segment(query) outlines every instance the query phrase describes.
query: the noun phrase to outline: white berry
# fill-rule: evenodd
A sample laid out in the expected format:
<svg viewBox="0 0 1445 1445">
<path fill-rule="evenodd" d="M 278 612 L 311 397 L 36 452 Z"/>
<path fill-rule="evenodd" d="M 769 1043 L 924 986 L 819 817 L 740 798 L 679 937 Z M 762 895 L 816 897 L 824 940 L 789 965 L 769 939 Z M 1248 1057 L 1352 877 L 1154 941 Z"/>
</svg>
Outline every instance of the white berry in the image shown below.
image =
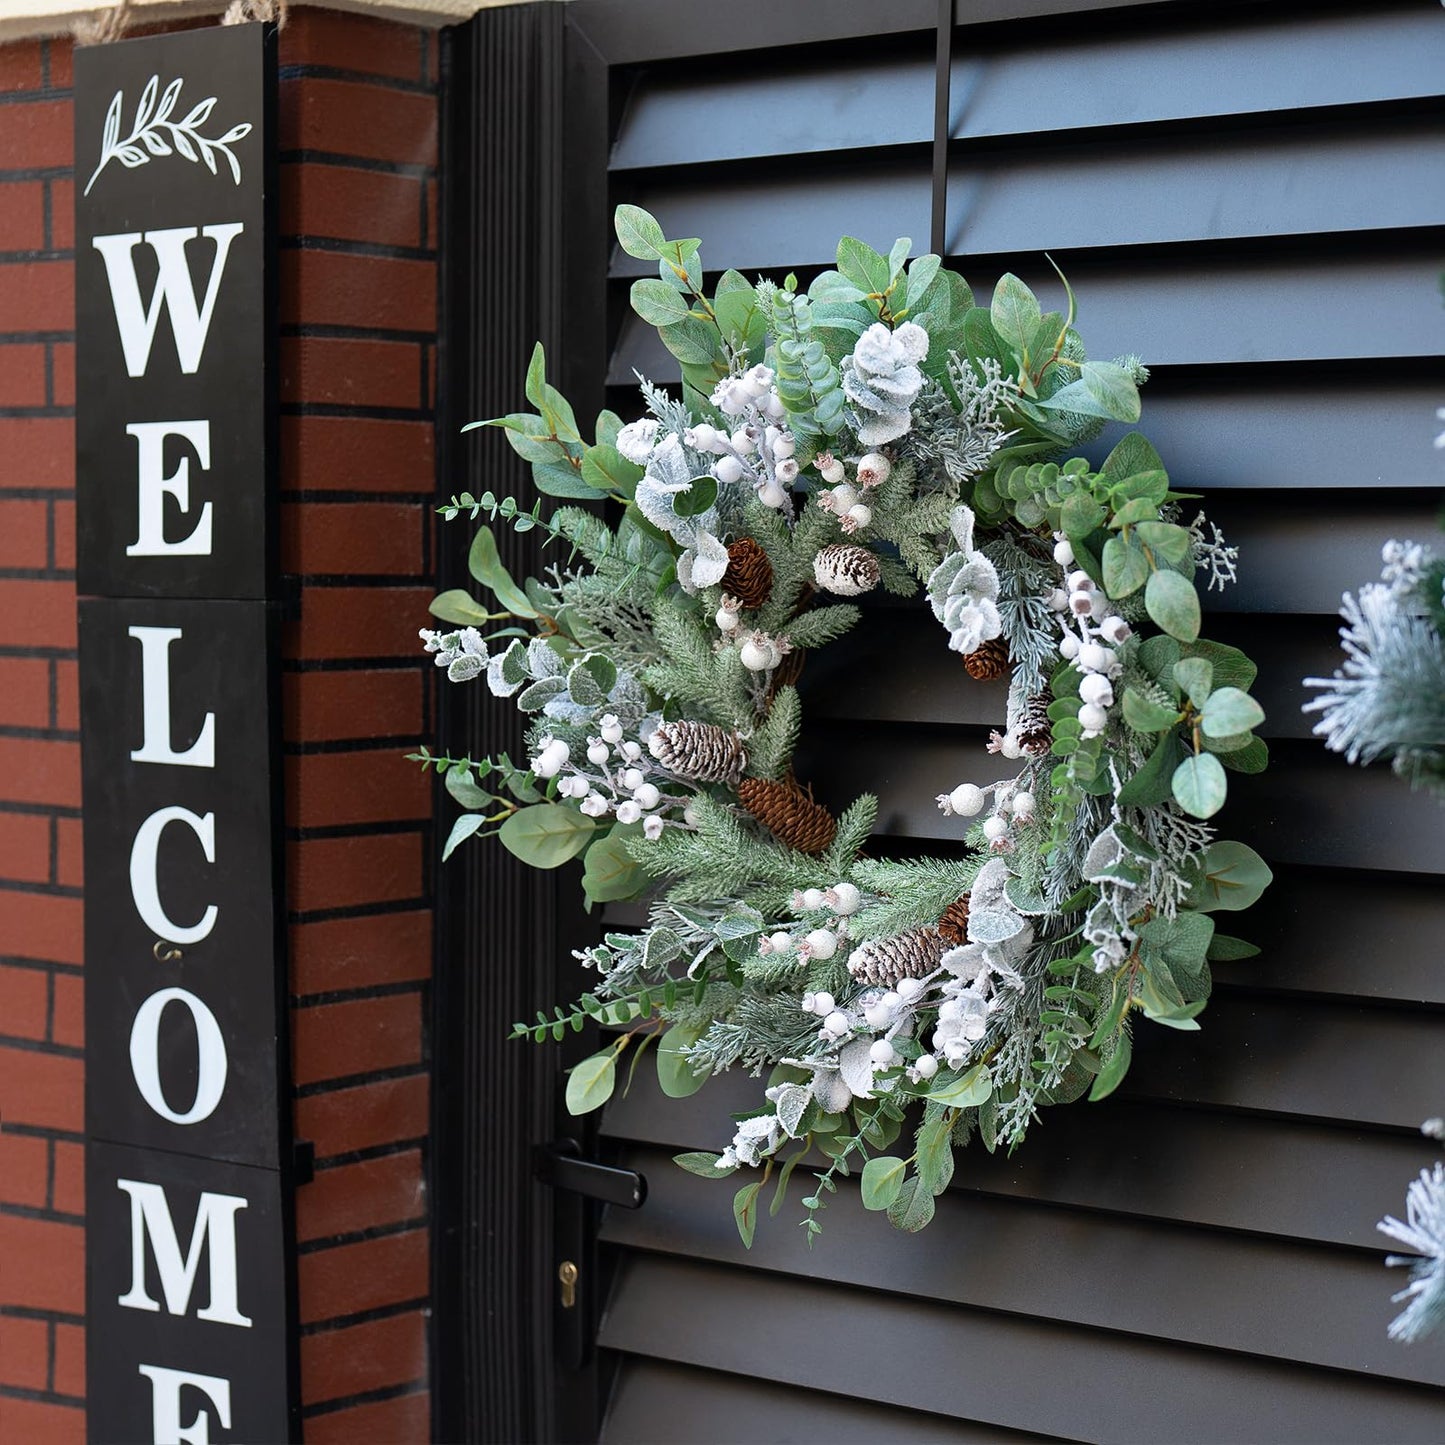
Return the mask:
<svg viewBox="0 0 1445 1445">
<path fill-rule="evenodd" d="M 591 742 L 587 750 L 588 761 L 595 765 L 601 765 L 606 763 L 610 755 L 610 750 L 604 742 L 599 740 Z"/>
<path fill-rule="evenodd" d="M 861 896 L 856 886 L 848 882 L 837 883 L 831 891 L 833 908 L 841 916 L 849 916 L 857 911 L 861 903 Z"/>
<path fill-rule="evenodd" d="M 1101 672 L 1091 672 L 1082 679 L 1079 690 L 1083 702 L 1094 704 L 1107 709 L 1114 701 L 1113 689 L 1108 677 Z"/>
<path fill-rule="evenodd" d="M 896 985 L 896 991 L 903 1002 L 908 1003 L 914 1002 L 921 997 L 925 990 L 923 981 L 915 978 L 907 977 L 899 980 Z"/>
<path fill-rule="evenodd" d="M 837 937 L 831 930 L 819 929 L 809 933 L 806 940 L 811 956 L 820 960 L 831 959 L 837 952 Z"/>
<path fill-rule="evenodd" d="M 949 804 L 955 814 L 962 816 L 972 816 L 981 811 L 985 801 L 985 795 L 982 789 L 971 783 L 964 783 L 957 786 L 949 795 Z"/>
<path fill-rule="evenodd" d="M 1066 568 L 1073 565 L 1075 558 L 1073 547 L 1067 539 L 1060 539 L 1054 546 L 1053 555 L 1056 562 L 1061 566 Z"/>
<path fill-rule="evenodd" d="M 848 520 L 852 522 L 855 528 L 865 528 L 870 524 L 873 516 L 872 509 L 865 504 L 859 503 L 849 507 L 847 514 Z"/>
<path fill-rule="evenodd" d="M 887 1068 L 895 1062 L 896 1056 L 892 1044 L 886 1040 L 878 1040 L 871 1046 L 869 1055 L 872 1063 L 876 1066 L 882 1068 Z"/>
<path fill-rule="evenodd" d="M 1097 643 L 1088 643 L 1080 647 L 1077 660 L 1081 670 L 1092 673 L 1107 673 L 1115 659 L 1111 650 Z"/>
<path fill-rule="evenodd" d="M 824 896 L 822 890 L 815 888 L 811 888 L 803 891 L 802 896 L 802 905 L 804 910 L 815 910 L 821 908 L 824 904 Z"/>
<path fill-rule="evenodd" d="M 1108 718 L 1106 710 L 1096 704 L 1088 703 L 1081 707 L 1078 716 L 1079 723 L 1085 732 L 1095 734 L 1101 733 L 1107 725 Z"/>
<path fill-rule="evenodd" d="M 913 1068 L 920 1079 L 931 1079 L 938 1071 L 938 1061 L 932 1054 L 922 1054 L 914 1063 Z"/>
<path fill-rule="evenodd" d="M 749 639 L 740 649 L 739 657 L 742 664 L 748 671 L 760 672 L 774 666 L 772 648 Z"/>
<path fill-rule="evenodd" d="M 1006 835 L 1008 827 L 1007 822 L 1001 817 L 996 814 L 986 819 L 983 824 L 983 830 L 986 837 L 991 841 L 997 841 Z"/>
<path fill-rule="evenodd" d="M 820 1016 L 825 1016 L 833 1013 L 836 1006 L 834 996 L 830 993 L 823 990 L 812 995 L 814 1001 L 812 1011 Z"/>
<path fill-rule="evenodd" d="M 633 797 L 640 807 L 647 811 L 656 807 L 661 799 L 661 792 L 655 784 L 649 782 L 645 782 L 633 790 Z"/>
<path fill-rule="evenodd" d="M 781 930 L 770 935 L 769 941 L 774 953 L 787 953 L 792 951 L 793 941 L 789 934 Z"/>
<path fill-rule="evenodd" d="M 737 629 L 739 625 L 739 617 L 737 612 L 727 607 L 720 607 L 715 615 L 715 625 L 723 632 L 731 632 Z"/>
<path fill-rule="evenodd" d="M 849 1032 L 850 1026 L 846 1015 L 836 1010 L 827 1015 L 824 1021 L 824 1027 L 829 1034 L 839 1037 Z"/>
</svg>

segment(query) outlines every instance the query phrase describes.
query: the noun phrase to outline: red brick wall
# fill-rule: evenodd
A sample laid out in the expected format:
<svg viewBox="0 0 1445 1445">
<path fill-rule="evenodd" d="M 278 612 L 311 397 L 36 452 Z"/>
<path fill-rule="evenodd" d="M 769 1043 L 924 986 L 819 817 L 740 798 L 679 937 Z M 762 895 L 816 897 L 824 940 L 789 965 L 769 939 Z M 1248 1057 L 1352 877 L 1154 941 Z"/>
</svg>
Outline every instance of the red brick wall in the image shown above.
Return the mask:
<svg viewBox="0 0 1445 1445">
<path fill-rule="evenodd" d="M 415 634 L 430 596 L 437 271 L 436 36 L 418 29 L 321 11 L 295 10 L 280 43 L 283 565 L 299 580 L 300 616 L 285 631 L 285 756 L 296 1135 L 315 1145 L 316 1177 L 296 1193 L 303 1410 L 308 1441 L 421 1441 L 430 1437 L 426 1341 L 429 1248 L 425 1188 L 430 1075 L 425 1024 L 431 955 L 429 790 L 402 754 L 430 731 L 431 682 L 418 663 Z M 69 42 L 0 46 L 0 1280 L 0 1440 L 79 1441 L 84 1425 L 80 802 L 75 659 L 72 207 Z"/>
<path fill-rule="evenodd" d="M 69 46 L 29 42 L 0 48 L 0 1440 L 79 1441 L 84 1427 L 83 1069 L 80 784 L 74 569 L 74 435 L 71 126 Z"/>
</svg>

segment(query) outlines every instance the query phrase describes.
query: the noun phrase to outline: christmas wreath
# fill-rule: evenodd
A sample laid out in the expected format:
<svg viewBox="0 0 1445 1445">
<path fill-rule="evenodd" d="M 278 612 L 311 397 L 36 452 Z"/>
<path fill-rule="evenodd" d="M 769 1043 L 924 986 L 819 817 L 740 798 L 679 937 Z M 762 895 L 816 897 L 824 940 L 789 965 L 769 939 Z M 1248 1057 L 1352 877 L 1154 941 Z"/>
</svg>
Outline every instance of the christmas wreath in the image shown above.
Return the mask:
<svg viewBox="0 0 1445 1445">
<path fill-rule="evenodd" d="M 442 512 L 544 531 L 561 544 L 544 576 L 513 580 L 486 525 L 471 544 L 470 569 L 498 606 L 452 590 L 431 605 L 449 628 L 420 634 L 453 683 L 480 679 L 531 717 L 526 761 L 416 755 L 464 806 L 445 847 L 492 834 L 528 865 L 551 869 L 579 857 L 588 901 L 644 900 L 647 926 L 613 933 L 580 956 L 596 982 L 576 1003 L 514 1030 L 537 1041 L 600 1024 L 612 1041 L 569 1072 L 567 1107 L 583 1114 L 610 1098 L 625 1055 L 653 1049 L 662 1091 L 682 1097 L 731 1067 L 762 1075 L 756 1110 L 734 1119 L 718 1152 L 679 1155 L 681 1166 L 710 1178 L 746 1172 L 733 1212 L 750 1244 L 763 1188 L 775 1177 L 774 1213 L 799 1160 L 813 1160 L 817 1184 L 801 1199 L 810 1242 L 837 1178 L 860 1170 L 862 1202 L 907 1230 L 925 1226 L 964 1142 L 1017 1146 L 1042 1105 L 1110 1094 L 1128 1071 L 1135 1017 L 1193 1031 L 1210 990 L 1210 962 L 1256 951 L 1216 931 L 1216 913 L 1248 907 L 1271 878 L 1261 858 L 1208 825 L 1225 800 L 1227 775 L 1265 767 L 1251 661 L 1237 648 L 1202 639 L 1199 587 L 1231 582 L 1237 554 L 1202 515 L 1188 522 L 1158 455 L 1139 432 L 1127 432 L 1098 466 L 1075 453 L 1109 422 L 1138 420 L 1141 362 L 1087 360 L 1066 280 L 1067 315 L 1049 311 L 1011 274 L 980 307 L 962 278 L 901 239 L 886 256 L 849 237 L 809 287 L 724 272 L 707 295 L 697 239 L 671 240 L 645 210 L 620 206 L 615 225 L 624 251 L 658 267 L 630 295 L 682 368 L 680 397 L 640 379 L 648 415 L 629 422 L 604 411 L 589 443 L 535 351 L 524 388 L 533 410 L 496 419 L 545 496 L 583 505 L 525 509 L 510 497 L 458 495 Z M 856 599 L 878 590 L 925 599 L 971 678 L 1009 677 L 1007 714 L 989 744 L 1004 777 L 944 787 L 937 805 L 959 823 L 963 856 L 890 859 L 866 854 L 877 801 L 865 795 L 835 817 L 793 772 L 803 654 L 840 638 L 860 619 Z"/>
</svg>

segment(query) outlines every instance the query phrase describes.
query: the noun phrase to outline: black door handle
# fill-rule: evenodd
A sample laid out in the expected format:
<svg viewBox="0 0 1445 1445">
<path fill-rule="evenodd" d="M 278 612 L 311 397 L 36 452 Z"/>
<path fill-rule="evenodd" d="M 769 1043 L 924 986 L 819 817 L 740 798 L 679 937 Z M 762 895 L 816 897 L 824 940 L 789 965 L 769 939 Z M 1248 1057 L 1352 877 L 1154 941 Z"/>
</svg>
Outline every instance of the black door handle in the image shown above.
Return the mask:
<svg viewBox="0 0 1445 1445">
<path fill-rule="evenodd" d="M 646 1179 L 635 1171 L 609 1166 L 584 1158 L 578 1141 L 568 1138 L 554 1141 L 539 1148 L 536 1153 L 535 1171 L 538 1179 L 549 1186 L 601 1202 L 629 1209 L 640 1208 L 647 1197 Z"/>
</svg>

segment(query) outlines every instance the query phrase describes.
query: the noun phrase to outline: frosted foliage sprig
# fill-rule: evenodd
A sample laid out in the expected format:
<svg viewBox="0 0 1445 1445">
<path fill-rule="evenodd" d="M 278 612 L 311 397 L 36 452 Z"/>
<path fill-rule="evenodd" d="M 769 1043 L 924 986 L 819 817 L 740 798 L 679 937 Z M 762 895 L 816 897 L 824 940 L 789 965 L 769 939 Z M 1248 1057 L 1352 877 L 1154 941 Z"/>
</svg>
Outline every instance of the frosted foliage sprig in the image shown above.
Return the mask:
<svg viewBox="0 0 1445 1445">
<path fill-rule="evenodd" d="M 1388 755 L 1396 773 L 1438 791 L 1445 787 L 1445 643 L 1414 597 L 1413 587 L 1430 559 L 1425 549 L 1406 550 L 1405 544 L 1391 543 L 1385 549 L 1384 579 L 1342 597 L 1340 637 L 1346 660 L 1331 678 L 1304 678 L 1304 686 L 1320 690 L 1320 695 L 1304 705 L 1304 712 L 1321 714 L 1313 730 L 1330 750 L 1342 753 L 1350 763 L 1367 763 Z"/>
<path fill-rule="evenodd" d="M 1397 1303 L 1406 1303 L 1406 1308 L 1392 1321 L 1388 1331 L 1390 1338 L 1407 1343 L 1417 1342 L 1445 1323 L 1445 1164 L 1437 1162 L 1432 1168 L 1423 1170 L 1407 1187 L 1405 1222 L 1389 1215 L 1376 1226 L 1381 1232 L 1413 1252 L 1411 1256 L 1389 1256 L 1386 1264 L 1411 1269 L 1411 1282 L 1391 1298 Z M 1426 1122 L 1421 1132 L 1438 1139 L 1445 1136 L 1445 1122 L 1437 1118 Z"/>
<path fill-rule="evenodd" d="M 188 161 L 203 163 L 213 175 L 218 174 L 216 156 L 224 156 L 235 184 L 240 185 L 242 166 L 230 147 L 251 133 L 253 126 L 248 122 L 239 122 L 216 138 L 206 138 L 200 132 L 216 103 L 216 97 L 208 97 L 195 105 L 181 120 L 171 120 L 183 85 L 183 77 L 173 80 L 157 100 L 158 76 L 154 74 L 143 89 L 129 136 L 121 138 L 123 91 L 117 91 L 105 115 L 100 159 L 84 190 L 86 196 L 111 160 L 118 160 L 128 170 L 148 164 L 151 158 L 177 154 Z"/>
</svg>

